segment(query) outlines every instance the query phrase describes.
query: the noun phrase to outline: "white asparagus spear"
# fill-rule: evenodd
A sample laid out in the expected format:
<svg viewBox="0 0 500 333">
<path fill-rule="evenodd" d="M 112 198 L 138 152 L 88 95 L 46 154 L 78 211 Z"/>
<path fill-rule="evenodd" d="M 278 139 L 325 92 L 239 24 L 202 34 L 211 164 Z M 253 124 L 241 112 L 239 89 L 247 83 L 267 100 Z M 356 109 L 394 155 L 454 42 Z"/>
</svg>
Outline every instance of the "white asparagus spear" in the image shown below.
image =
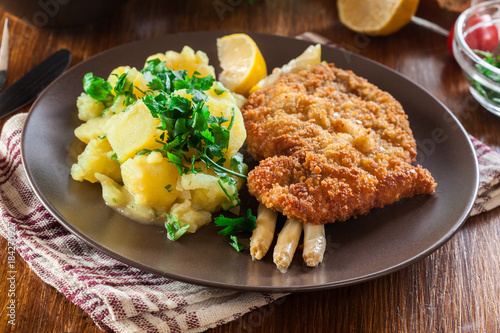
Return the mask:
<svg viewBox="0 0 500 333">
<path fill-rule="evenodd" d="M 307 266 L 314 267 L 321 263 L 323 259 L 324 254 L 326 247 L 326 239 L 325 234 L 324 225 L 303 224 L 304 234 L 304 238 L 303 259 Z"/>
<path fill-rule="evenodd" d="M 250 252 L 253 260 L 257 259 L 258 260 L 262 259 L 266 254 L 274 238 L 274 235 L 277 218 L 277 212 L 273 210 L 268 208 L 264 204 L 259 204 L 257 212 L 256 228 L 253 231 L 252 235 L 250 239 Z"/>
<path fill-rule="evenodd" d="M 293 218 L 289 218 L 291 219 L 287 219 L 281 231 L 278 236 L 277 242 L 275 246 L 273 256 L 273 260 L 277 267 L 281 273 L 286 273 L 287 270 L 292 260 L 300 238 L 302 231 L 303 227 L 302 223 L 297 220 Z"/>
</svg>

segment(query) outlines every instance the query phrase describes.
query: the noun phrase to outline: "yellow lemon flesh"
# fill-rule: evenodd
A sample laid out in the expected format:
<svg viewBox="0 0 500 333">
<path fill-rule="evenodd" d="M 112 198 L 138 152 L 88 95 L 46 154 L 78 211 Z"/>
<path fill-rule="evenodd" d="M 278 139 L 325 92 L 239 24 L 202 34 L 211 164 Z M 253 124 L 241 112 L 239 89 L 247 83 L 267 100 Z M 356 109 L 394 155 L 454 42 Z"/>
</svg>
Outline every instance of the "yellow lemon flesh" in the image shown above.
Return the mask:
<svg viewBox="0 0 500 333">
<path fill-rule="evenodd" d="M 258 47 L 251 37 L 245 34 L 239 33 L 225 36 L 221 38 L 217 39 L 217 51 L 222 71 L 219 75 L 218 80 L 228 89 L 233 92 L 244 95 L 248 95 L 250 89 L 267 75 L 267 69 L 265 61 Z"/>
<path fill-rule="evenodd" d="M 419 0 L 379 0 L 375 1 L 371 0 L 337 0 L 337 6 L 339 18 L 342 24 L 353 31 L 370 35 L 377 35 L 382 36 L 391 34 L 397 31 L 410 22 L 418 7 Z"/>
</svg>

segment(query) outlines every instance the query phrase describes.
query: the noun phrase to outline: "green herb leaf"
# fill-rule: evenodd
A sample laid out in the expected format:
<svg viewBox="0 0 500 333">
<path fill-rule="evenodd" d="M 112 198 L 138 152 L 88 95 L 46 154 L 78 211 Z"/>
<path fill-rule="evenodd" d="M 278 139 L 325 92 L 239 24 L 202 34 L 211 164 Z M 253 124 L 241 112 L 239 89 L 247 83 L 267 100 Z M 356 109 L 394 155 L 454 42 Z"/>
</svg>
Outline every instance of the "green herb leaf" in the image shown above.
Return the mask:
<svg viewBox="0 0 500 333">
<path fill-rule="evenodd" d="M 148 149 L 143 149 L 139 151 L 135 154 L 138 155 L 146 155 L 152 152 L 152 150 Z"/>
<path fill-rule="evenodd" d="M 111 160 L 115 160 L 116 161 L 120 164 L 122 163 L 120 162 L 116 153 L 113 153 L 110 158 Z"/>
<path fill-rule="evenodd" d="M 237 183 L 236 182 L 233 178 L 227 176 L 223 176 L 219 178 L 218 183 L 222 190 L 224 192 L 228 199 L 228 201 L 226 201 L 222 202 L 222 208 L 225 210 L 229 210 L 229 209 L 240 205 L 241 201 L 238 195 Z M 233 194 L 232 195 L 226 186 L 226 184 L 229 188 L 233 188 L 232 189 Z"/>
<path fill-rule="evenodd" d="M 176 151 L 174 152 L 167 152 L 167 157 L 171 163 L 173 163 L 177 168 L 180 175 L 182 175 L 188 172 L 189 172 L 189 168 L 184 164 L 182 159 L 183 153 L 182 151 Z"/>
<path fill-rule="evenodd" d="M 125 97 L 125 103 L 124 101 L 125 106 L 128 106 L 135 102 L 137 99 L 136 95 L 133 92 L 134 85 L 128 80 L 127 79 L 127 74 L 129 73 L 124 73 L 120 76 L 119 76 L 118 80 L 114 88 L 114 89 L 116 96 L 120 95 L 124 95 Z"/>
<path fill-rule="evenodd" d="M 220 216 L 214 219 L 217 226 L 226 227 L 218 232 L 219 234 L 225 236 L 229 236 L 229 244 L 239 252 L 248 249 L 249 247 L 242 244 L 238 238 L 236 234 L 244 232 L 249 232 L 253 231 L 256 227 L 256 217 L 252 214 L 251 209 L 248 208 L 246 217 L 233 218 L 229 218 L 224 216 Z"/>
<path fill-rule="evenodd" d="M 471 77 L 467 77 L 473 87 L 482 95 L 494 103 L 500 104 L 500 93 L 490 89 L 487 87 L 476 81 Z M 500 68 L 500 55 L 495 58 L 491 52 L 487 52 L 479 50 L 474 50 L 475 53 L 481 56 L 484 61 L 491 65 L 495 67 Z M 479 64 L 476 64 L 475 66 L 478 72 L 484 76 L 495 82 L 500 83 L 500 75 L 494 72 Z"/>
<path fill-rule="evenodd" d="M 247 174 L 248 170 L 248 166 L 243 162 L 243 155 L 239 152 L 234 155 L 231 157 L 230 164 L 230 169 L 241 174 Z"/>
<path fill-rule="evenodd" d="M 173 111 L 178 113 L 176 114 L 180 117 L 191 110 L 191 101 L 188 99 L 184 97 L 178 96 L 172 96 L 167 100 L 166 107 L 171 113 Z"/>
<path fill-rule="evenodd" d="M 113 96 L 111 92 L 112 88 L 109 82 L 101 78 L 94 76 L 93 73 L 87 73 L 83 79 L 83 88 L 86 93 L 91 97 L 97 101 L 105 103 L 111 102 L 113 100 Z"/>
<path fill-rule="evenodd" d="M 235 233 L 246 232 L 251 232 L 256 226 L 256 217 L 252 213 L 249 208 L 245 217 L 234 218 L 230 218 L 223 216 L 216 217 L 214 221 L 216 225 L 222 227 L 226 227 L 218 232 L 219 234 L 225 236 L 234 235 Z"/>
<path fill-rule="evenodd" d="M 237 236 L 231 235 L 230 237 L 230 241 L 229 243 L 236 251 L 241 252 L 241 251 L 249 249 L 250 248 L 241 244 Z"/>
<path fill-rule="evenodd" d="M 229 92 L 229 90 L 223 86 L 220 82 L 217 81 L 216 84 L 216 88 L 215 86 L 214 91 L 217 95 L 221 95 L 226 92 Z"/>
<path fill-rule="evenodd" d="M 182 227 L 181 228 L 180 223 L 176 215 L 168 214 L 167 215 L 167 221 L 165 224 L 165 226 L 167 230 L 167 236 L 170 240 L 175 241 L 179 239 L 187 230 L 190 226 L 190 224 L 187 224 Z"/>
</svg>

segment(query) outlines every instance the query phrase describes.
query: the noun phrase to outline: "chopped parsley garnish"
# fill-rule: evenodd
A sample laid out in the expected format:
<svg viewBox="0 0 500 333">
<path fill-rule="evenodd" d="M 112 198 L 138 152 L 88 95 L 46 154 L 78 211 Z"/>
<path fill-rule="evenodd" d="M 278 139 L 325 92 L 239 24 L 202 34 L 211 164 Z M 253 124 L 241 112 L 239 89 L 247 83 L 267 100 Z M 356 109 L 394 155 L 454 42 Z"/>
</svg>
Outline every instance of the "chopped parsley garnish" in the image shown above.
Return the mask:
<svg viewBox="0 0 500 333">
<path fill-rule="evenodd" d="M 476 81 L 471 78 L 469 79 L 475 88 L 478 92 L 489 100 L 496 104 L 500 104 L 500 93 L 483 86 L 483 85 Z M 496 57 L 490 52 L 487 52 L 478 50 L 474 50 L 475 53 L 481 55 L 483 60 L 489 64 L 497 68 L 500 68 L 500 55 Z M 475 66 L 478 72 L 484 76 L 495 82 L 500 83 L 500 75 L 483 66 L 476 64 Z"/>
<path fill-rule="evenodd" d="M 167 232 L 167 236 L 170 240 L 175 241 L 181 237 L 187 230 L 190 226 L 190 224 L 187 224 L 182 227 L 181 228 L 180 223 L 176 215 L 168 214 L 167 215 L 167 221 L 165 225 Z"/>
<path fill-rule="evenodd" d="M 103 103 L 107 107 L 111 105 L 116 100 L 117 96 L 121 95 L 125 96 L 124 106 L 128 106 L 137 100 L 137 98 L 133 92 L 134 85 L 127 79 L 127 73 L 123 73 L 121 76 L 115 75 L 118 79 L 114 89 L 109 82 L 99 77 L 93 75 L 93 73 L 87 73 L 83 79 L 83 88 L 86 93 L 95 100 Z M 111 93 L 114 91 L 115 94 Z"/>
<path fill-rule="evenodd" d="M 115 161 L 121 164 L 121 162 L 120 162 L 116 153 L 113 153 L 110 157 L 110 159 Z"/>
<path fill-rule="evenodd" d="M 231 234 L 229 244 L 235 249 L 239 252 L 244 250 L 248 250 L 246 249 L 250 248 L 242 244 L 236 236 L 232 235 Z"/>
<path fill-rule="evenodd" d="M 128 106 L 135 102 L 137 99 L 136 95 L 133 92 L 134 86 L 131 82 L 127 80 L 127 73 L 124 73 L 118 77 L 118 80 L 114 88 L 114 89 L 116 96 L 122 95 L 125 96 L 124 106 Z"/>
<path fill-rule="evenodd" d="M 235 218 L 229 218 L 224 216 L 220 216 L 214 219 L 215 224 L 220 227 L 224 227 L 224 229 L 220 230 L 219 234 L 223 236 L 229 236 L 230 241 L 230 245 L 234 247 L 238 251 L 244 250 L 248 248 L 241 244 L 236 234 L 247 232 L 252 232 L 256 227 L 256 217 L 252 214 L 251 209 L 248 209 L 246 216 Z"/>
<path fill-rule="evenodd" d="M 246 216 L 235 218 L 229 218 L 224 216 L 220 216 L 215 219 L 215 225 L 222 227 L 226 227 L 218 232 L 221 235 L 226 236 L 237 233 L 244 232 L 253 231 L 256 226 L 256 217 L 252 214 L 251 209 L 248 209 Z"/>
<path fill-rule="evenodd" d="M 206 168 L 211 168 L 220 178 L 219 184 L 221 188 L 228 197 L 230 204 L 224 204 L 225 209 L 236 206 L 240 203 L 236 190 L 236 196 L 228 191 L 227 186 L 236 188 L 237 182 L 228 175 L 242 178 L 246 178 L 246 169 L 239 154 L 232 157 L 229 170 L 224 167 L 225 160 L 224 155 L 229 146 L 230 132 L 233 125 L 235 115 L 233 110 L 231 118 L 211 116 L 207 102 L 208 97 L 204 92 L 212 87 L 215 81 L 214 76 L 199 77 L 197 71 L 190 77 L 185 70 L 176 71 L 167 68 L 164 63 L 156 59 L 149 60 L 142 72 L 148 82 L 149 87 L 156 90 L 157 94 L 149 94 L 144 97 L 143 101 L 150 111 L 153 117 L 158 118 L 161 122 L 159 129 L 163 131 L 158 142 L 163 143 L 163 147 L 157 150 L 172 163 L 175 165 L 180 175 L 190 173 L 197 173 L 201 171 L 198 162 L 203 162 Z M 189 98 L 175 94 L 178 89 L 184 89 Z M 141 154 L 147 153 L 141 150 Z"/>
<path fill-rule="evenodd" d="M 217 95 L 221 95 L 225 92 L 229 92 L 229 90 L 223 86 L 220 82 L 216 82 L 216 88 L 215 86 L 214 91 Z"/>
</svg>

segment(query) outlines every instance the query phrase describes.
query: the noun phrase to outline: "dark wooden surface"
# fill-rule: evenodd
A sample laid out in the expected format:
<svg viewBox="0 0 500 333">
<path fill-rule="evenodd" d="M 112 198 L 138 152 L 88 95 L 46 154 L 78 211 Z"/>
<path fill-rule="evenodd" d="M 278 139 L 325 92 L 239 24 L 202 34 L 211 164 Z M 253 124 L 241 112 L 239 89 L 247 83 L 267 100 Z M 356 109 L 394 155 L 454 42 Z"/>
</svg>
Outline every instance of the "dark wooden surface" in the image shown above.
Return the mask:
<svg viewBox="0 0 500 333">
<path fill-rule="evenodd" d="M 319 33 L 352 51 L 380 62 L 402 73 L 425 87 L 455 113 L 469 132 L 500 151 L 500 118 L 489 113 L 472 100 L 459 68 L 447 52 L 445 38 L 413 24 L 388 37 L 366 37 L 347 30 L 338 22 L 335 0 L 295 0 L 291 1 L 257 0 L 252 4 L 246 1 L 188 1 L 132 0 L 103 20 L 83 28 L 55 30 L 34 28 L 10 14 L 0 10 L 0 23 L 8 16 L 11 23 L 11 58 L 7 85 L 11 83 L 55 50 L 65 47 L 72 52 L 74 65 L 106 49 L 125 43 L 175 32 L 206 30 L 253 31 L 292 36 L 308 31 Z M 500 209 L 496 209 L 469 219 L 453 238 L 429 257 L 399 272 L 362 284 L 325 291 L 292 294 L 268 306 L 256 310 L 230 323 L 214 329 L 209 332 L 491 332 L 500 332 Z M 20 257 L 16 258 L 16 292 L 17 296 L 16 327 L 7 323 L 7 241 L 0 237 L 0 332 L 100 332 L 89 316 L 33 273 Z M 417 14 L 449 29 L 458 14 L 441 10 L 433 0 L 422 0 Z M 226 5 L 225 10 L 220 16 L 214 8 L 217 3 Z"/>
</svg>

